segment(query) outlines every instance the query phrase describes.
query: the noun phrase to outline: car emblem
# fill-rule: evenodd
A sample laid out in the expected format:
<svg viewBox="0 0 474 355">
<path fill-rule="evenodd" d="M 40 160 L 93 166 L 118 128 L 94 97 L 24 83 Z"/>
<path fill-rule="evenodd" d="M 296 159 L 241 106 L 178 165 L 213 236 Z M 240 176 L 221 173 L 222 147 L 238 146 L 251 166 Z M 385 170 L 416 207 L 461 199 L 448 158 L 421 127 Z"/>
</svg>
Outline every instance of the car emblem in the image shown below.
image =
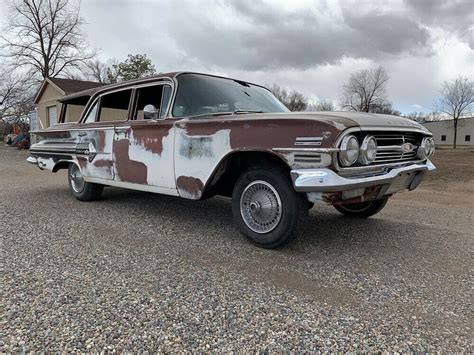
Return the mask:
<svg viewBox="0 0 474 355">
<path fill-rule="evenodd" d="M 401 149 L 403 153 L 407 153 L 412 152 L 415 148 L 415 146 L 413 144 L 409 143 L 405 143 L 401 145 Z"/>
</svg>

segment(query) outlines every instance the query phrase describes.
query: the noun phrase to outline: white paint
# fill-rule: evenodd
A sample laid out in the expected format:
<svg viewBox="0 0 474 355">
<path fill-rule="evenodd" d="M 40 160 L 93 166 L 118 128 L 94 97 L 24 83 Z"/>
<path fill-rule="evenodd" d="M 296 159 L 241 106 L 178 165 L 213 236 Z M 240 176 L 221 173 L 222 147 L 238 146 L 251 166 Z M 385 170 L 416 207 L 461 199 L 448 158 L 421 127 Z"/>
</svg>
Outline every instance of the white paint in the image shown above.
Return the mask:
<svg viewBox="0 0 474 355">
<path fill-rule="evenodd" d="M 223 157 L 232 150 L 230 143 L 230 129 L 224 129 L 219 131 L 212 135 L 188 135 L 184 129 L 177 129 L 176 135 L 175 152 L 175 170 L 176 178 L 182 176 L 186 176 L 200 179 L 204 187 L 217 166 Z M 200 156 L 191 155 L 190 157 L 180 154 L 181 147 L 188 148 L 190 141 L 197 140 L 205 138 L 211 139 L 209 144 L 210 154 L 204 154 Z M 183 190 L 179 190 L 180 196 L 187 198 L 196 199 L 200 197 Z"/>
<path fill-rule="evenodd" d="M 145 164 L 147 168 L 147 184 L 150 185 L 173 189 L 177 188 L 176 187 L 173 165 L 173 161 L 174 157 L 173 153 L 174 147 L 173 141 L 174 133 L 174 128 L 171 128 L 166 136 L 161 139 L 163 148 L 160 154 L 151 152 L 142 145 L 137 143 L 140 140 L 135 140 L 132 127 L 128 138 L 130 143 L 129 148 L 129 159 L 141 162 Z"/>
</svg>

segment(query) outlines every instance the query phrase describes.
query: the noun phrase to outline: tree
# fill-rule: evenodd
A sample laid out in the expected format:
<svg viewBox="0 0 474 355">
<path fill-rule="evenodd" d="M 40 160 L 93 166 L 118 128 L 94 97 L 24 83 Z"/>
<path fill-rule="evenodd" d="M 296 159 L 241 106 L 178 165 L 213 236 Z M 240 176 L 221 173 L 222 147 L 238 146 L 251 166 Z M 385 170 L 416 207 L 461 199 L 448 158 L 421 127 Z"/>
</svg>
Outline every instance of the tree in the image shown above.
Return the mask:
<svg viewBox="0 0 474 355">
<path fill-rule="evenodd" d="M 391 103 L 387 102 L 386 103 L 378 107 L 374 107 L 374 108 L 371 112 L 375 113 L 392 115 L 399 116 L 401 115 L 401 112 L 393 108 Z"/>
<path fill-rule="evenodd" d="M 11 123 L 16 123 L 24 119 L 34 109 L 32 84 L 27 76 L 23 76 L 15 75 L 8 71 L 4 70 L 0 73 L 0 121 L 7 121 Z"/>
<path fill-rule="evenodd" d="M 334 111 L 335 109 L 334 105 L 331 101 L 327 100 L 322 100 L 324 101 L 320 101 L 314 104 L 308 104 L 307 110 L 310 111 Z"/>
<path fill-rule="evenodd" d="M 291 111 L 304 111 L 307 107 L 307 101 L 305 97 L 300 93 L 296 91 L 290 91 L 275 84 L 270 88 L 270 90 L 274 96 L 280 101 Z"/>
<path fill-rule="evenodd" d="M 456 149 L 458 119 L 465 113 L 470 111 L 474 105 L 474 82 L 462 77 L 460 77 L 450 82 L 444 82 L 440 92 L 441 96 L 436 105 L 438 110 L 452 117 L 453 118 L 454 132 L 454 139 L 453 148 Z"/>
<path fill-rule="evenodd" d="M 156 74 L 155 68 L 151 60 L 147 58 L 146 54 L 137 54 L 135 55 L 129 54 L 127 58 L 124 62 L 112 64 L 107 70 L 107 81 L 112 83 L 125 81 L 135 79 L 148 77 Z"/>
<path fill-rule="evenodd" d="M 92 58 L 94 53 L 87 54 L 80 28 L 83 21 L 79 14 L 79 6 L 73 6 L 70 0 L 17 0 L 13 4 L 10 16 L 10 21 L 1 37 L 3 44 L 2 49 L 6 52 L 5 56 L 11 59 L 17 66 L 21 66 L 29 70 L 30 75 L 36 76 L 39 72 L 42 78 L 53 77 L 71 69 L 76 69 L 81 63 Z"/>
<path fill-rule="evenodd" d="M 113 66 L 111 65 L 117 64 L 116 61 L 109 65 L 97 59 L 93 60 L 90 60 L 84 63 L 84 67 L 82 71 L 87 80 L 95 81 L 101 83 L 109 83 L 108 72 L 109 68 Z"/>
<path fill-rule="evenodd" d="M 387 100 L 386 87 L 389 77 L 382 65 L 374 69 L 357 71 L 351 74 L 350 78 L 347 84 L 343 86 L 342 103 L 343 108 L 354 111 L 369 112 L 374 112 L 382 110 L 389 103 Z"/>
</svg>

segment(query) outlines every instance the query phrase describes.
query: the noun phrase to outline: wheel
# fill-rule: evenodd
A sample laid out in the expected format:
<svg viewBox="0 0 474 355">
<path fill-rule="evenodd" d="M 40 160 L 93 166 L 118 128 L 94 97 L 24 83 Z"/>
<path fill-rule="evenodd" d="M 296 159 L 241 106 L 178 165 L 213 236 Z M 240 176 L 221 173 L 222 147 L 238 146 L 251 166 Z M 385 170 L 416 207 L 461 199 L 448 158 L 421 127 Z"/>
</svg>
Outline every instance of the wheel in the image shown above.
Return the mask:
<svg viewBox="0 0 474 355">
<path fill-rule="evenodd" d="M 305 195 L 295 192 L 288 173 L 278 168 L 272 169 L 252 169 L 247 171 L 240 176 L 234 187 L 232 198 L 232 206 L 234 219 L 241 232 L 253 243 L 261 247 L 271 249 L 280 247 L 296 237 L 298 228 L 303 222 L 308 213 L 308 203 Z"/>
<path fill-rule="evenodd" d="M 70 190 L 74 197 L 81 201 L 92 201 L 96 200 L 100 198 L 103 190 L 103 185 L 86 182 L 83 177 L 82 173 L 80 169 L 76 164 L 72 163 L 69 167 L 68 172 L 68 178 Z"/>
<path fill-rule="evenodd" d="M 363 218 L 367 218 L 376 214 L 382 210 L 385 206 L 388 200 L 388 197 L 382 199 L 371 201 L 359 203 L 352 204 L 348 204 L 334 205 L 334 208 L 344 215 L 352 217 Z"/>
</svg>

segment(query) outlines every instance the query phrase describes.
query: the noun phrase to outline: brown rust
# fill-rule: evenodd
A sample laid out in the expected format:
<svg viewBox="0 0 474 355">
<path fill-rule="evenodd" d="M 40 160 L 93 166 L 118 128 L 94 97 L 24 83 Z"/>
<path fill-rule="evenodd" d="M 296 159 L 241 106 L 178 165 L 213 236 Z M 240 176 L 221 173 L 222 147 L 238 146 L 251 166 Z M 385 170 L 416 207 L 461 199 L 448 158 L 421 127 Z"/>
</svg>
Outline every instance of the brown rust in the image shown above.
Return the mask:
<svg viewBox="0 0 474 355">
<path fill-rule="evenodd" d="M 162 120 L 158 122 L 147 120 L 141 120 L 137 121 L 131 121 L 130 124 L 131 128 L 127 133 L 127 137 L 133 137 L 133 143 L 152 153 L 161 155 L 164 149 L 163 140 L 171 134 L 174 122 L 167 120 Z"/>
<path fill-rule="evenodd" d="M 323 201 L 327 203 L 332 205 L 343 204 L 348 204 L 365 202 L 374 200 L 378 197 L 381 190 L 384 185 L 377 185 L 371 186 L 366 188 L 363 195 L 354 197 L 349 199 L 342 199 L 342 192 L 337 192 L 323 193 L 322 196 Z"/>
<path fill-rule="evenodd" d="M 114 142 L 113 149 L 113 153 L 116 171 L 117 176 L 120 181 L 128 182 L 140 184 L 147 184 L 147 168 L 145 164 L 141 162 L 130 159 L 129 153 L 130 141 L 127 139 L 122 139 Z"/>
<path fill-rule="evenodd" d="M 188 195 L 194 199 L 199 199 L 202 195 L 204 188 L 203 182 L 200 179 L 188 176 L 180 176 L 177 180 L 177 187 L 181 194 L 182 195 Z"/>
</svg>

